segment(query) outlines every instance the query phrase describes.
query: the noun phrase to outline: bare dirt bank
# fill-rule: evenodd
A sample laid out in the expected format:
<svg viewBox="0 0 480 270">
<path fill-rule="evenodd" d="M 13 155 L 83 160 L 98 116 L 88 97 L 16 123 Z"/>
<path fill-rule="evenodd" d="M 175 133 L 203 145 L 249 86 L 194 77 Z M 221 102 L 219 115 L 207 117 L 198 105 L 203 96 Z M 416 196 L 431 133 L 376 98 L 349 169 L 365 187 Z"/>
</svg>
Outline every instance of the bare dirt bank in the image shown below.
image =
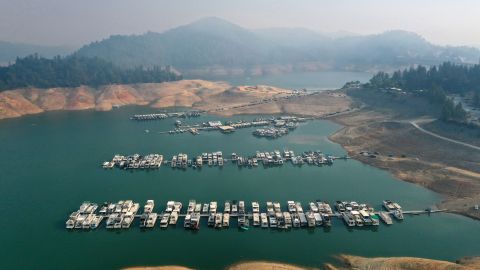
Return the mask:
<svg viewBox="0 0 480 270">
<path fill-rule="evenodd" d="M 178 106 L 210 109 L 217 105 L 222 105 L 221 100 L 228 104 L 239 102 L 249 101 L 277 96 L 289 95 L 290 91 L 278 88 L 265 86 L 247 87 L 233 87 L 227 83 L 198 80 L 184 80 L 174 82 L 126 85 L 112 85 L 100 87 L 96 89 L 88 87 L 39 89 L 35 88 L 21 89 L 0 92 L 0 119 L 18 117 L 24 115 L 56 110 L 82 110 L 93 109 L 102 111 L 111 110 L 114 106 L 135 105 L 148 105 L 155 108 L 164 108 Z M 222 98 L 229 94 L 229 99 Z"/>
<path fill-rule="evenodd" d="M 63 110 L 84 110 L 93 109 L 101 111 L 107 111 L 117 106 L 134 105 L 147 105 L 154 108 L 187 107 L 222 115 L 245 114 L 263 114 L 286 113 L 309 115 L 322 115 L 338 111 L 343 111 L 349 108 L 351 102 L 349 98 L 340 94 L 326 93 L 304 96 L 295 95 L 289 90 L 276 87 L 262 85 L 254 86 L 242 86 L 234 87 L 224 82 L 215 82 L 200 80 L 183 80 L 174 82 L 125 85 L 112 85 L 100 87 L 96 89 L 88 87 L 40 89 L 33 88 L 12 90 L 0 92 L 0 119 L 19 117 L 23 115 L 42 113 L 46 111 Z"/>
<path fill-rule="evenodd" d="M 225 268 L 225 270 L 317 270 L 321 269 L 330 270 L 473 270 L 480 269 L 480 257 L 466 257 L 454 262 L 411 257 L 389 257 L 369 258 L 346 255 L 341 255 L 337 257 L 339 263 L 335 264 L 326 264 L 317 268 L 311 268 L 279 262 L 259 261 L 250 261 L 237 263 Z M 136 267 L 126 268 L 122 270 L 189 270 L 191 269 L 179 266 L 160 266 L 158 267 Z"/>
<path fill-rule="evenodd" d="M 421 185 L 443 195 L 445 199 L 438 207 L 448 209 L 453 212 L 479 219 L 480 211 L 474 209 L 474 205 L 480 203 L 480 152 L 432 136 L 419 131 L 407 121 L 402 120 L 392 114 L 365 109 L 349 114 L 333 117 L 332 120 L 346 126 L 330 137 L 331 140 L 340 144 L 345 148 L 350 156 L 364 163 L 390 171 L 394 176 L 402 180 Z M 360 154 L 365 151 L 371 154 Z"/>
<path fill-rule="evenodd" d="M 314 270 L 319 268 L 307 268 L 290 264 L 282 263 L 278 262 L 258 261 L 252 261 L 250 262 L 243 262 L 227 267 L 226 270 L 281 270 Z"/>
<path fill-rule="evenodd" d="M 480 266 L 478 258 L 468 258 L 462 259 L 455 263 L 446 261 L 409 257 L 399 257 L 377 258 L 367 258 L 355 256 L 341 255 L 339 258 L 341 262 L 341 266 L 335 266 L 327 264 L 324 269 L 337 270 L 351 270 L 355 269 L 362 270 L 470 270 L 479 269 Z"/>
</svg>

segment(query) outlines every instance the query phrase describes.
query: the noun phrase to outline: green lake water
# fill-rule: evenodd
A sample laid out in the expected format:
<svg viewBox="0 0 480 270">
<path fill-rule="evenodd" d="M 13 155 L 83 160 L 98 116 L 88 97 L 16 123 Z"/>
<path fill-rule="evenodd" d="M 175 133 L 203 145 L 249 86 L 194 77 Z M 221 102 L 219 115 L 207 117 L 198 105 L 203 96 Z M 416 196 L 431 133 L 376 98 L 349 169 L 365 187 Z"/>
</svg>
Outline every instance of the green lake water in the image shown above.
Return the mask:
<svg viewBox="0 0 480 270">
<path fill-rule="evenodd" d="M 299 200 L 306 206 L 309 201 L 320 199 L 332 202 L 336 200 L 352 200 L 369 203 L 379 210 L 382 199 L 396 200 L 406 209 L 425 209 L 441 199 L 438 195 L 420 187 L 397 180 L 385 172 L 352 160 L 335 162 L 333 166 L 319 167 L 294 167 L 289 164 L 273 168 L 240 169 L 232 165 L 219 168 L 188 169 L 184 171 L 163 167 L 158 170 L 142 171 L 105 170 L 99 167 L 101 162 L 109 159 L 116 153 L 129 154 L 158 152 L 168 157 L 179 152 L 194 154 L 219 150 L 228 153 L 253 154 L 257 150 L 281 150 L 285 147 L 296 151 L 317 150 L 336 155 L 345 155 L 344 149 L 326 138 L 341 127 L 328 121 L 315 121 L 302 124 L 290 135 L 274 140 L 259 139 L 251 135 L 252 129 L 243 129 L 228 135 L 212 132 L 194 136 L 190 134 L 162 135 L 156 132 L 171 129 L 174 119 L 148 122 L 129 121 L 130 114 L 154 111 L 143 107 L 130 107 L 107 112 L 55 112 L 0 121 L 0 215 L 3 221 L 0 236 L 2 269 L 118 269 L 122 267 L 141 265 L 181 265 L 202 269 L 221 269 L 233 263 L 244 260 L 272 260 L 317 267 L 324 263 L 333 261 L 332 255 L 343 253 L 366 256 L 415 256 L 450 260 L 469 255 L 480 255 L 480 223 L 463 217 L 449 214 L 441 214 L 406 217 L 404 221 L 388 227 L 381 224 L 377 230 L 363 229 L 349 229 L 338 219 L 329 231 L 319 227 L 314 230 L 302 229 L 283 231 L 255 228 L 242 232 L 233 227 L 219 231 L 206 226 L 206 219 L 198 232 L 186 231 L 181 227 L 162 230 L 158 227 L 150 231 L 142 231 L 135 222 L 129 230 L 108 231 L 103 227 L 93 231 L 67 231 L 64 227 L 65 219 L 85 200 L 99 202 L 131 199 L 143 205 L 147 199 L 155 199 L 157 213 L 163 210 L 167 200 L 182 201 L 185 207 L 189 199 L 205 202 L 216 200 L 222 210 L 224 200 L 245 200 L 249 208 L 252 200 L 260 201 L 264 210 L 266 200 L 280 201 L 285 209 L 287 200 Z M 205 116 L 187 121 L 198 122 L 221 118 L 213 116 Z M 254 116 L 238 116 L 234 119 L 250 119 Z"/>
</svg>

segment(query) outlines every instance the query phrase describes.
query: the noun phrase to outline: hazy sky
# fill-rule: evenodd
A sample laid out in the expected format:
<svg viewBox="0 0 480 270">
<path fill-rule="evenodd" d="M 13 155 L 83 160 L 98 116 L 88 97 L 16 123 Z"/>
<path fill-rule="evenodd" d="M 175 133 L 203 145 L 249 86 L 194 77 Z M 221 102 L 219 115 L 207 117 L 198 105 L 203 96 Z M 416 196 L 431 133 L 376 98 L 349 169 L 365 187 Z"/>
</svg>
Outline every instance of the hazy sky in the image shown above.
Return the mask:
<svg viewBox="0 0 480 270">
<path fill-rule="evenodd" d="M 105 38 L 112 34 L 139 34 L 148 31 L 158 32 L 208 16 L 217 16 L 248 28 L 289 27 L 304 27 L 321 32 L 334 32 L 342 30 L 362 34 L 377 33 L 393 29 L 402 29 L 417 32 L 434 43 L 457 45 L 480 45 L 480 0 L 234 0 L 75 0 L 0 0 L 0 40 L 56 45 L 80 45 L 91 41 Z"/>
</svg>

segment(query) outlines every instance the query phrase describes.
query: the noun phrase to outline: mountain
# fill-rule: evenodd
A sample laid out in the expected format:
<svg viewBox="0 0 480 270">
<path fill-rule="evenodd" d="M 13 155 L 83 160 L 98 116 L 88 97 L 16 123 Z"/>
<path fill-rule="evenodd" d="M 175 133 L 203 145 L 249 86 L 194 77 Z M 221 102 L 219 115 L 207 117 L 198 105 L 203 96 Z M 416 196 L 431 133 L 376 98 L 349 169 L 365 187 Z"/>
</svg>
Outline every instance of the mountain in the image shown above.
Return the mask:
<svg viewBox="0 0 480 270">
<path fill-rule="evenodd" d="M 260 73 L 281 71 L 330 69 L 369 70 L 373 69 L 398 68 L 418 64 L 429 65 L 449 61 L 460 63 L 477 63 L 480 56 L 480 50 L 468 47 L 446 47 L 434 45 L 415 33 L 397 30 L 374 35 L 327 35 L 301 28 L 280 28 L 249 30 L 219 18 L 205 18 L 192 23 L 172 29 L 163 33 L 149 32 L 143 35 L 115 36 L 85 46 L 76 52 L 77 55 L 103 58 L 123 67 L 162 65 L 171 65 L 186 73 L 194 71 L 220 72 L 226 74 L 233 70 L 238 73 Z"/>
<path fill-rule="evenodd" d="M 17 57 L 21 58 L 35 53 L 41 56 L 49 58 L 59 55 L 62 56 L 74 52 L 75 48 L 67 46 L 47 46 L 30 44 L 22 43 L 14 43 L 10 42 L 0 41 L 0 65 L 6 65 L 10 62 L 14 62 Z"/>
</svg>

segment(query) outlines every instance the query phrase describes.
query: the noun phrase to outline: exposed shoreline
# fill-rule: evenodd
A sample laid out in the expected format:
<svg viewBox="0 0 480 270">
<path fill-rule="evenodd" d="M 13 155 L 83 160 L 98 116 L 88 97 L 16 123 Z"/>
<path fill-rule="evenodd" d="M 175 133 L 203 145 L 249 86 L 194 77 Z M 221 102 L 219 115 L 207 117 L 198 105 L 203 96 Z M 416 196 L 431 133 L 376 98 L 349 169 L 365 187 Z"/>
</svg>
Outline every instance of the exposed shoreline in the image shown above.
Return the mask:
<svg viewBox="0 0 480 270">
<path fill-rule="evenodd" d="M 139 105 L 162 109 L 177 107 L 183 107 L 206 111 L 210 113 L 225 116 L 240 114 L 277 114 L 282 113 L 319 116 L 347 109 L 351 106 L 351 100 L 343 95 L 330 92 L 318 93 L 312 98 L 305 98 L 304 94 L 295 94 L 290 90 L 266 85 L 244 86 L 233 86 L 225 82 L 214 82 L 202 80 L 182 80 L 173 82 L 124 85 L 112 85 L 94 88 L 84 86 L 73 88 L 55 88 L 45 89 L 29 88 L 10 90 L 0 92 L 0 119 L 13 118 L 50 111 L 63 111 L 86 110 L 108 111 L 114 108 L 129 105 Z"/>
<path fill-rule="evenodd" d="M 480 171 L 480 151 L 475 152 L 465 147 L 460 147 L 456 144 L 433 137 L 418 130 L 408 122 L 404 122 L 389 114 L 381 113 L 371 109 L 364 109 L 359 111 L 339 116 L 334 116 L 330 120 L 344 127 L 329 136 L 330 140 L 341 145 L 350 157 L 363 163 L 377 168 L 389 171 L 395 178 L 424 187 L 442 196 L 443 200 L 435 205 L 440 208 L 447 208 L 449 212 L 480 220 L 480 211 L 473 209 L 474 204 L 480 201 Z M 360 154 L 365 150 L 374 156 Z"/>
<path fill-rule="evenodd" d="M 479 269 L 480 265 L 480 257 L 471 257 L 461 258 L 455 262 L 413 257 L 379 257 L 369 258 L 357 256 L 343 255 L 336 256 L 338 263 L 326 263 L 317 267 L 308 267 L 273 261 L 242 261 L 226 267 L 225 270 L 317 270 L 321 269 L 330 270 L 382 270 L 386 269 L 407 270 L 472 270 Z M 159 266 L 157 267 L 134 267 L 124 268 L 121 270 L 191 270 L 193 269 L 180 266 Z"/>
</svg>

